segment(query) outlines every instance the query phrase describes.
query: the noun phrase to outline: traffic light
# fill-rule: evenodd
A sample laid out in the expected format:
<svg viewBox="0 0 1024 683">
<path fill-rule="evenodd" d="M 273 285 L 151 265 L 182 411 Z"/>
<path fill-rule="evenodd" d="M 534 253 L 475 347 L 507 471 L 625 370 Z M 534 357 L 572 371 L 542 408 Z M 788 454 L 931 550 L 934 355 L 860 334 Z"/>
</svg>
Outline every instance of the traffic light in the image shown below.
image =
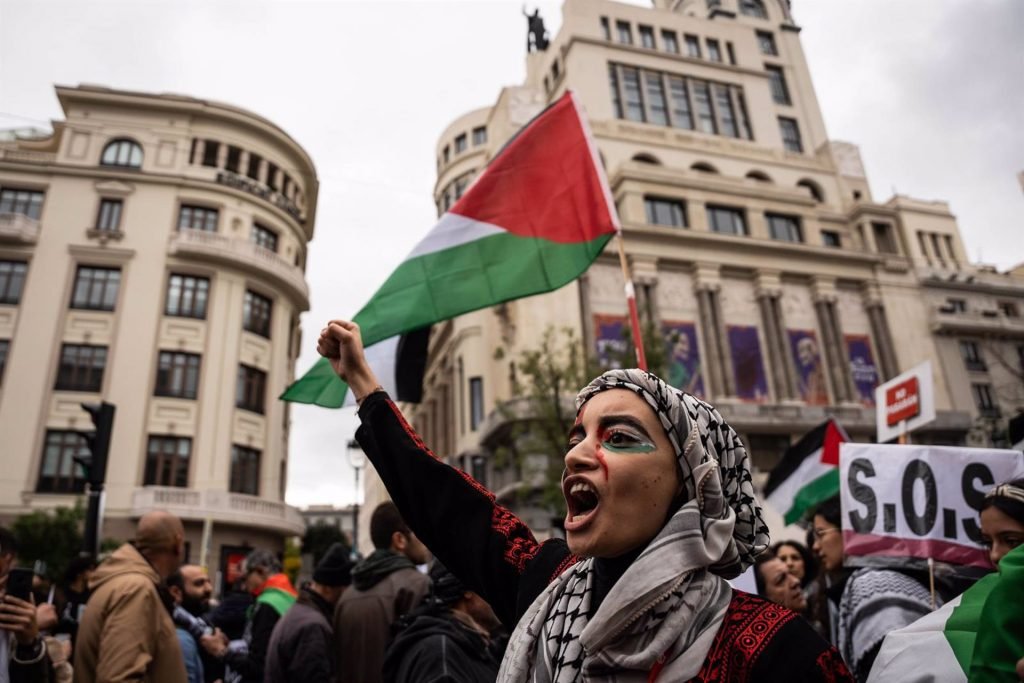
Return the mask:
<svg viewBox="0 0 1024 683">
<path fill-rule="evenodd" d="M 115 411 L 115 405 L 106 402 L 98 403 L 80 403 L 81 407 L 90 415 L 94 427 L 94 431 L 80 432 L 87 444 L 90 454 L 82 457 L 74 457 L 74 461 L 82 467 L 86 474 L 87 479 L 91 487 L 102 487 L 105 479 Z"/>
</svg>

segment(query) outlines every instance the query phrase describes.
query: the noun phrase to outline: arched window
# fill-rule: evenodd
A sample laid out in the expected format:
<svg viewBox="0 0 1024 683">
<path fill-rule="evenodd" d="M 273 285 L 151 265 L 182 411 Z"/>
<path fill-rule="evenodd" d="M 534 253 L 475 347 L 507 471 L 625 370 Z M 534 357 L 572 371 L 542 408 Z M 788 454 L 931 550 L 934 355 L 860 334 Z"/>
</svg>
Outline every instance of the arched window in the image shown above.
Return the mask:
<svg viewBox="0 0 1024 683">
<path fill-rule="evenodd" d="M 824 193 L 821 187 L 814 181 L 807 179 L 799 180 L 796 185 L 807 190 L 813 199 L 818 202 L 821 203 L 825 201 L 824 197 Z"/>
<path fill-rule="evenodd" d="M 746 174 L 746 178 L 754 180 L 760 182 L 769 183 L 773 183 L 773 179 L 765 173 L 761 171 L 756 170 L 752 170 Z"/>
<path fill-rule="evenodd" d="M 107 144 L 103 151 L 101 158 L 101 165 L 135 168 L 141 168 L 143 155 L 141 146 L 133 140 L 127 139 L 116 139 Z"/>
<path fill-rule="evenodd" d="M 739 4 L 740 12 L 744 15 L 764 19 L 768 18 L 767 12 L 764 4 L 762 0 L 739 0 Z"/>
<path fill-rule="evenodd" d="M 706 162 L 698 162 L 691 165 L 691 170 L 703 173 L 719 174 L 719 171 L 712 165 Z"/>
<path fill-rule="evenodd" d="M 646 153 L 638 153 L 632 157 L 632 160 L 636 162 L 659 166 L 663 164 L 654 156 L 650 154 Z"/>
</svg>

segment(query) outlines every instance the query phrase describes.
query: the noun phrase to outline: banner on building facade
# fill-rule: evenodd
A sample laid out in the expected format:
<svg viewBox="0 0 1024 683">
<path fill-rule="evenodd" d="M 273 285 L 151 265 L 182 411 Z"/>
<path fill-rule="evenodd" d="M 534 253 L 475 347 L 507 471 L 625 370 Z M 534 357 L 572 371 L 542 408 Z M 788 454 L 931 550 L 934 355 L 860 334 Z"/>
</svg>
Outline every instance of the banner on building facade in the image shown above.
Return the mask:
<svg viewBox="0 0 1024 683">
<path fill-rule="evenodd" d="M 875 390 L 878 384 L 879 378 L 878 370 L 873 358 L 869 335 L 844 335 L 852 377 L 856 394 L 855 398 L 864 406 L 871 407 L 875 405 Z"/>
<path fill-rule="evenodd" d="M 599 314 L 593 314 L 595 344 L 598 362 L 602 367 L 612 369 L 622 368 L 622 359 L 629 353 L 628 328 L 627 318 L 623 315 Z"/>
<path fill-rule="evenodd" d="M 983 545 L 979 523 L 979 509 L 986 493 L 995 485 L 1024 475 L 1024 455 L 1019 451 L 938 446 L 843 443 L 840 447 L 840 493 L 843 512 L 842 527 L 845 555 L 850 557 L 931 559 L 959 565 L 990 566 L 987 550 Z"/>
<path fill-rule="evenodd" d="M 800 398 L 810 405 L 828 405 L 828 396 L 826 383 L 819 345 L 814 330 L 788 329 L 788 335 L 791 353 L 797 373 L 799 384 L 798 388 Z"/>
<path fill-rule="evenodd" d="M 696 327 L 692 321 L 664 321 L 662 327 L 667 346 L 665 379 L 671 386 L 699 397 L 705 396 Z"/>
<path fill-rule="evenodd" d="M 750 402 L 764 402 L 769 398 L 758 334 L 757 326 L 737 326 L 731 325 L 726 327 L 733 366 L 737 397 Z"/>
</svg>

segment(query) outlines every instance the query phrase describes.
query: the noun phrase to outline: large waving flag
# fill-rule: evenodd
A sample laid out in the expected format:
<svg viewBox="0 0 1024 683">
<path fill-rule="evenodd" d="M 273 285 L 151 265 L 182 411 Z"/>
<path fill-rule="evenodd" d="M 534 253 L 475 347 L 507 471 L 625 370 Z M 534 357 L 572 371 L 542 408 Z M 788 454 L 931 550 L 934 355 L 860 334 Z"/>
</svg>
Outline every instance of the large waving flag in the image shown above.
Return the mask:
<svg viewBox="0 0 1024 683">
<path fill-rule="evenodd" d="M 359 324 L 368 359 L 387 389 L 395 390 L 394 377 L 407 381 L 400 368 L 403 357 L 414 366 L 422 366 L 426 335 L 422 330 L 439 321 L 510 300 L 555 290 L 581 276 L 620 227 L 611 194 L 583 113 L 571 90 L 533 119 L 495 157 L 466 193 L 418 244 L 353 320 Z M 281 399 L 336 408 L 344 404 L 347 388 L 322 358 L 284 392 Z M 399 346 L 415 352 L 399 354 Z"/>
<path fill-rule="evenodd" d="M 839 446 L 850 439 L 834 420 L 830 419 L 809 432 L 785 452 L 780 462 L 771 472 L 765 488 L 765 498 L 783 516 L 787 525 L 796 522 L 820 503 L 839 494 Z"/>
</svg>

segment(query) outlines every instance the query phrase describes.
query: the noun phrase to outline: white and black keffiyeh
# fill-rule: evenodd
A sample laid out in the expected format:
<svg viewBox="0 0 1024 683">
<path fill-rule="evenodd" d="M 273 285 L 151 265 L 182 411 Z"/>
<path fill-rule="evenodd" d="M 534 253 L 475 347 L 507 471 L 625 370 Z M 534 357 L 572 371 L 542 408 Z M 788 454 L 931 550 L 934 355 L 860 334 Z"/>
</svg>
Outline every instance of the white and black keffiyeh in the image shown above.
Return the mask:
<svg viewBox="0 0 1024 683">
<path fill-rule="evenodd" d="M 577 395 L 577 410 L 596 393 L 610 389 L 625 389 L 639 394 L 655 411 L 676 453 L 684 481 L 685 501 L 617 582 L 592 616 L 593 558 L 569 567 L 531 604 L 514 631 L 497 680 L 506 682 L 565 683 L 578 680 L 611 681 L 645 680 L 661 657 L 670 665 L 673 680 L 686 680 L 697 674 L 706 657 L 731 600 L 731 589 L 725 579 L 739 575 L 769 543 L 768 530 L 753 492 L 748 456 L 739 438 L 713 406 L 670 387 L 654 375 L 640 370 L 609 370 Z"/>
</svg>

